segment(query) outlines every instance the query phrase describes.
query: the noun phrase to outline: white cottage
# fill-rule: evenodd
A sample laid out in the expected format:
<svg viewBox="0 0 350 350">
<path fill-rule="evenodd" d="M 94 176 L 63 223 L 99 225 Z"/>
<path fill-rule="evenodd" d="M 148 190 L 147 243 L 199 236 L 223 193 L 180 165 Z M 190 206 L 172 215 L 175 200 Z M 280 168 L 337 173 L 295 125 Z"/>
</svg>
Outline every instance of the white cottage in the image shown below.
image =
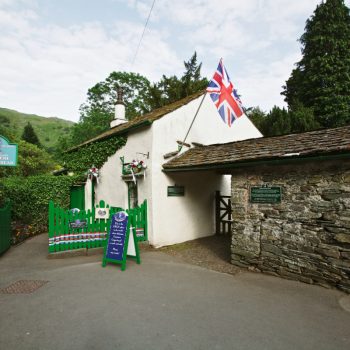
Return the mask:
<svg viewBox="0 0 350 350">
<path fill-rule="evenodd" d="M 202 144 L 224 143 L 228 142 L 261 137 L 261 133 L 246 116 L 239 117 L 230 129 L 221 119 L 209 96 L 201 92 L 129 121 L 125 121 L 125 109 L 120 94 L 117 102 L 115 119 L 111 123 L 111 129 L 86 143 L 92 142 L 119 135 L 127 135 L 127 144 L 109 158 L 100 170 L 99 182 L 95 186 L 94 196 L 91 195 L 91 183 L 87 182 L 85 189 L 85 204 L 87 209 L 92 206 L 91 197 L 97 204 L 101 199 L 111 205 L 126 208 L 131 207 L 146 200 L 148 204 L 148 238 L 150 243 L 156 247 L 178 243 L 214 234 L 214 193 L 219 190 L 224 193 L 230 194 L 230 177 L 206 171 L 193 173 L 167 174 L 162 171 L 162 165 L 169 160 L 170 155 L 176 156 L 191 147 L 198 147 Z M 134 160 L 143 161 L 147 167 L 145 171 L 134 175 L 123 175 L 123 167 Z M 190 127 L 198 108 L 202 102 L 199 112 L 191 128 Z M 184 146 L 182 142 L 188 132 Z"/>
</svg>

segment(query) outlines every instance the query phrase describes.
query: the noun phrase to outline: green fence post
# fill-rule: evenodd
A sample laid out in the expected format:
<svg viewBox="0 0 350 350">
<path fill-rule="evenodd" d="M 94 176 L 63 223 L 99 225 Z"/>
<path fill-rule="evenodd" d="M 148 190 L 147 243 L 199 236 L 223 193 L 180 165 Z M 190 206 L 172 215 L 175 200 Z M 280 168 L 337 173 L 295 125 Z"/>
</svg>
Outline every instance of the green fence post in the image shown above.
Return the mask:
<svg viewBox="0 0 350 350">
<path fill-rule="evenodd" d="M 49 230 L 48 234 L 49 238 L 49 253 L 51 253 L 55 251 L 54 238 L 54 205 L 53 201 L 50 201 L 49 204 Z"/>
<path fill-rule="evenodd" d="M 0 209 L 0 254 L 4 253 L 4 252 L 10 248 L 11 242 L 11 202 L 7 200 L 4 207 Z"/>
</svg>

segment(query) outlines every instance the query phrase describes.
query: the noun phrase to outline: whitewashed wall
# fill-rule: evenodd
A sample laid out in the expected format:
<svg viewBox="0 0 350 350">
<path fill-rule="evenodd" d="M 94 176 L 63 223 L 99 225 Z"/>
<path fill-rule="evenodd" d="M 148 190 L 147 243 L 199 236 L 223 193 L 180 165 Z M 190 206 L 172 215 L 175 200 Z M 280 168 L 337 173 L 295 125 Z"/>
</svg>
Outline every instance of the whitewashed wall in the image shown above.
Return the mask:
<svg viewBox="0 0 350 350">
<path fill-rule="evenodd" d="M 138 197 L 139 203 L 142 203 L 144 199 L 147 199 L 149 208 L 149 231 L 152 232 L 152 197 L 151 193 L 152 169 L 152 137 L 151 128 L 148 127 L 132 133 L 128 136 L 126 145 L 117 151 L 113 156 L 109 157 L 107 161 L 100 170 L 100 175 L 99 184 L 95 184 L 95 203 L 97 203 L 101 200 L 103 200 L 110 205 L 124 208 L 128 208 L 128 189 L 127 184 L 122 178 L 122 165 L 120 157 L 124 156 L 125 162 L 129 162 L 135 159 L 142 160 L 146 163 L 147 167 L 146 178 L 138 177 Z M 144 156 L 136 153 L 138 152 L 145 153 L 149 152 L 150 158 L 148 159 Z"/>
<path fill-rule="evenodd" d="M 95 204 L 102 200 L 113 206 L 128 207 L 128 192 L 126 183 L 121 177 L 123 167 L 119 157 L 124 156 L 126 163 L 135 159 L 144 160 L 147 165 L 146 178 L 138 178 L 138 199 L 140 204 L 146 198 L 148 202 L 148 218 L 149 240 L 152 245 L 159 246 L 177 243 L 213 234 L 214 230 L 214 193 L 218 190 L 226 194 L 230 194 L 230 178 L 211 172 L 194 172 L 167 174 L 162 171 L 162 166 L 166 161 L 163 156 L 167 153 L 177 150 L 177 140 L 183 140 L 202 97 L 199 98 L 161 118 L 153 123 L 151 127 L 139 129 L 129 134 L 126 145 L 109 158 L 100 170 L 100 181 L 95 187 Z M 199 142 L 204 144 L 221 143 L 262 136 L 255 127 L 246 117 L 242 117 L 234 123 L 231 128 L 224 124 L 210 99 L 207 95 L 186 142 Z M 167 197 L 167 187 L 175 184 L 185 186 L 186 193 L 184 197 Z M 150 156 L 148 160 L 137 152 L 145 153 L 149 152 Z"/>
<path fill-rule="evenodd" d="M 85 210 L 92 209 L 93 204 L 92 201 L 92 181 L 89 179 L 88 178 L 85 184 L 84 192 L 85 206 Z"/>
<path fill-rule="evenodd" d="M 212 172 L 189 172 L 166 175 L 162 170 L 162 164 L 166 162 L 163 155 L 177 149 L 176 140 L 183 140 L 191 123 L 202 97 L 199 98 L 169 114 L 165 117 L 153 123 L 152 129 L 153 133 L 153 148 L 152 197 L 153 221 L 152 244 L 159 246 L 177 243 L 210 235 L 214 233 L 214 193 L 218 190 L 226 194 L 230 193 L 229 178 Z M 222 143 L 252 138 L 261 137 L 260 133 L 246 116 L 235 121 L 230 129 L 221 119 L 209 96 L 206 96 L 199 113 L 193 125 L 186 142 L 197 142 L 205 144 Z M 167 197 L 167 187 L 176 184 L 185 186 L 185 197 Z"/>
</svg>

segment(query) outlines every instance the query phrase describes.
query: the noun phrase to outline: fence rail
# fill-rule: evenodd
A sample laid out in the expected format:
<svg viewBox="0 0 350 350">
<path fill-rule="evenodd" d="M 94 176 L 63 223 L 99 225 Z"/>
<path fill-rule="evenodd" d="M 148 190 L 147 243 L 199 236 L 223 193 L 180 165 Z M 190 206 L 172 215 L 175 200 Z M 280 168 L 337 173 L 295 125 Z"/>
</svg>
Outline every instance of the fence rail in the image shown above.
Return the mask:
<svg viewBox="0 0 350 350">
<path fill-rule="evenodd" d="M 0 208 L 0 254 L 4 253 L 4 252 L 10 248 L 11 236 L 11 203 L 12 202 L 8 201 L 3 208 Z"/>
<path fill-rule="evenodd" d="M 69 250 L 73 250 L 83 248 L 92 248 L 103 247 L 105 244 L 110 223 L 110 218 L 106 219 L 96 219 L 95 214 L 98 209 L 103 208 L 109 208 L 110 217 L 117 212 L 123 210 L 121 207 L 111 207 L 102 200 L 96 207 L 91 210 L 82 210 L 75 213 L 70 210 L 67 210 L 55 205 L 51 200 L 49 206 L 49 253 Z M 130 217 L 132 226 L 136 231 L 136 235 L 140 241 L 147 240 L 147 201 L 145 200 L 140 206 L 127 211 Z"/>
</svg>

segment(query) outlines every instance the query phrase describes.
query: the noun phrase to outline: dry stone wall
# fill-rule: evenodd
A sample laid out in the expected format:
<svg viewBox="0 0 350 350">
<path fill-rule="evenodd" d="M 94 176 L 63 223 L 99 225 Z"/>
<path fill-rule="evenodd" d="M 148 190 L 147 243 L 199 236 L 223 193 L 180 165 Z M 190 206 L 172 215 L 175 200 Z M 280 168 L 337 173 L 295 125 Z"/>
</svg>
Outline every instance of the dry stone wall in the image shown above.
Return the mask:
<svg viewBox="0 0 350 350">
<path fill-rule="evenodd" d="M 235 171 L 232 176 L 232 211 L 233 215 L 231 256 L 232 264 L 244 267 L 249 267 L 263 272 L 309 283 L 313 283 L 331 287 L 336 287 L 350 294 L 350 159 L 343 160 L 298 163 L 293 165 L 252 167 Z M 282 200 L 280 204 L 252 204 L 249 199 L 250 187 L 262 185 L 282 186 Z"/>
</svg>

